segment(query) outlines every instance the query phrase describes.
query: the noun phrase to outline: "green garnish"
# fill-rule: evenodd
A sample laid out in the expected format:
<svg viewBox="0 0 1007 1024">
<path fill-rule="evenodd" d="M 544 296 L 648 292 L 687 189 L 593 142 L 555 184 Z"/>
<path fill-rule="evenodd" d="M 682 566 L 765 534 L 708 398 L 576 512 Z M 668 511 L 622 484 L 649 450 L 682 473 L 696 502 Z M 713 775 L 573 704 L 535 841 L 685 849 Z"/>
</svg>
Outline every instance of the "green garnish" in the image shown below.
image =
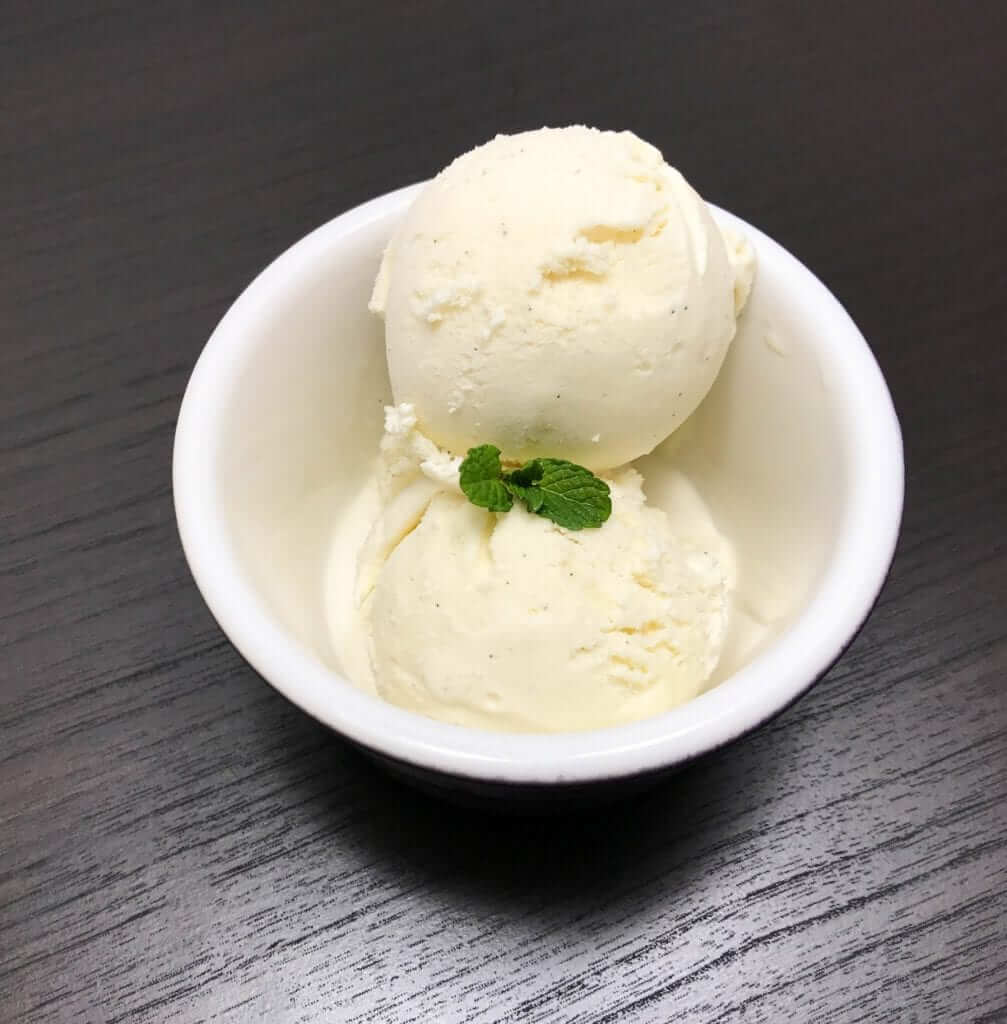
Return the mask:
<svg viewBox="0 0 1007 1024">
<path fill-rule="evenodd" d="M 561 527 L 572 530 L 600 527 L 611 515 L 611 500 L 609 486 L 586 468 L 562 459 L 537 458 L 510 472 L 504 472 L 500 460 L 500 449 L 488 443 L 469 450 L 460 468 L 460 485 L 463 492 L 473 504 L 493 511 L 506 512 L 512 507 L 514 498 L 522 499 L 530 511 L 551 520 Z"/>
<path fill-rule="evenodd" d="M 461 489 L 473 504 L 495 511 L 506 512 L 512 507 L 513 499 L 512 495 L 502 478 L 502 469 L 500 459 L 500 448 L 487 444 L 469 450 L 465 459 L 460 466 L 459 481 Z"/>
</svg>

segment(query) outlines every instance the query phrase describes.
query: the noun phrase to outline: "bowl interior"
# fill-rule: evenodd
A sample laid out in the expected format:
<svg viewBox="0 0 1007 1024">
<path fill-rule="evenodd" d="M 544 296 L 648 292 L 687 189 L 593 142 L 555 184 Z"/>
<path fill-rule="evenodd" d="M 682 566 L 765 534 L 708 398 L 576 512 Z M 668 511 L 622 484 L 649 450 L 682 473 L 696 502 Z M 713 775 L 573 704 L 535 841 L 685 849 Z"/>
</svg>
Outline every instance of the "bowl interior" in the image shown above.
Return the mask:
<svg viewBox="0 0 1007 1024">
<path fill-rule="evenodd" d="M 373 219 L 321 246 L 317 260 L 245 322 L 244 356 L 225 396 L 217 457 L 219 493 L 244 571 L 282 625 L 333 671 L 346 671 L 332 642 L 326 582 L 334 525 L 369 475 L 381 435 L 383 406 L 391 400 L 384 359 L 382 325 L 366 308 L 381 252 L 408 200 L 408 194 Z M 815 313 L 801 307 L 771 258 L 761 252 L 757 284 L 715 388 L 686 425 L 641 464 L 651 501 L 667 507 L 681 499 L 667 470 L 682 469 L 706 503 L 734 551 L 737 586 L 728 645 L 712 683 L 721 682 L 788 627 L 803 608 L 834 551 L 847 488 L 847 461 L 840 410 L 827 388 L 817 346 Z"/>
</svg>

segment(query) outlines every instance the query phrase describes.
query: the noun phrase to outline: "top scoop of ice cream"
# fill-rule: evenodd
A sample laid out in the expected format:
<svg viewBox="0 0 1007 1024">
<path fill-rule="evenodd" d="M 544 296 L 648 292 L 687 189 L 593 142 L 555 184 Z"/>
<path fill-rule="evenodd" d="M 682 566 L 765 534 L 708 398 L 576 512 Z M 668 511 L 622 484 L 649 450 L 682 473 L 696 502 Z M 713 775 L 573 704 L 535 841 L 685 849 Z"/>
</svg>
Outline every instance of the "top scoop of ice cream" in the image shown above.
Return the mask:
<svg viewBox="0 0 1007 1024">
<path fill-rule="evenodd" d="M 387 248 L 371 299 L 371 308 L 385 317 L 389 372 L 396 401 L 414 403 L 420 429 L 439 446 L 457 454 L 486 441 L 500 446 L 506 459 L 521 460 L 543 455 L 567 458 L 595 470 L 616 467 L 649 452 L 687 418 L 712 386 L 735 330 L 735 318 L 751 280 L 751 252 L 740 242 L 729 250 L 701 198 L 655 148 L 629 133 L 570 127 L 498 137 L 455 160 L 421 192 Z"/>
</svg>

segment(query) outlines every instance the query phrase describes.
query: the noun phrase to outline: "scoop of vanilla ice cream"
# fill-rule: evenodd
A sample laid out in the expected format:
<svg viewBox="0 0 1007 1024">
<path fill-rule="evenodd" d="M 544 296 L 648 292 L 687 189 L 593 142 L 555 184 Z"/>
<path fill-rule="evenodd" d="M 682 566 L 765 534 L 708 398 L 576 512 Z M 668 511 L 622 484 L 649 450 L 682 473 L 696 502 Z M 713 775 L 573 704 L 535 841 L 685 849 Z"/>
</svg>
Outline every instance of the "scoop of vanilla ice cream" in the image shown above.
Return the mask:
<svg viewBox="0 0 1007 1024">
<path fill-rule="evenodd" d="M 599 529 L 570 532 L 518 505 L 503 516 L 475 507 L 457 492 L 416 476 L 395 492 L 361 560 L 358 597 L 377 689 L 386 700 L 429 716 L 462 725 L 517 731 L 559 731 L 611 726 L 659 713 L 697 695 L 718 661 L 725 628 L 728 588 L 724 570 L 710 546 L 686 541 L 673 530 L 664 511 L 646 506 L 640 474 L 625 468 L 610 476 L 613 516 Z"/>
<path fill-rule="evenodd" d="M 595 470 L 617 467 L 649 452 L 687 418 L 712 385 L 735 331 L 735 319 L 747 295 L 755 262 L 742 240 L 728 250 L 702 199 L 656 149 L 630 133 L 568 127 L 498 137 L 455 160 L 421 192 L 387 246 L 369 307 L 385 317 L 389 372 L 396 401 L 413 403 L 419 427 L 436 444 L 456 454 L 487 441 L 501 447 L 505 459 L 520 461 L 542 455 L 566 458 Z"/>
</svg>

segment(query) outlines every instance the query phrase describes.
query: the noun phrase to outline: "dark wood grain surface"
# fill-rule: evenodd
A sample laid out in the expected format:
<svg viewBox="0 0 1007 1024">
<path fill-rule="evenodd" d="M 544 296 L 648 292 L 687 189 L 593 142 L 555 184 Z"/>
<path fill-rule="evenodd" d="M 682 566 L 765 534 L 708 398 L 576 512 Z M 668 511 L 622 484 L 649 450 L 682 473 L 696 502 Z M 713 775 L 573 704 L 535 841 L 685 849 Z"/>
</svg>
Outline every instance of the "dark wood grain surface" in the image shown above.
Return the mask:
<svg viewBox="0 0 1007 1024">
<path fill-rule="evenodd" d="M 0 10 L 0 1022 L 614 1022 L 1007 1021 L 1007 482 L 1004 463 L 1007 194 L 1007 18 L 1002 0 L 982 3 L 654 3 L 6 3 Z M 495 818 L 434 803 L 388 780 L 266 686 L 230 647 L 197 595 L 178 545 L 169 490 L 172 429 L 188 374 L 214 323 L 254 273 L 306 231 L 370 196 L 429 175 L 456 154 L 498 132 L 575 121 L 630 128 L 657 144 L 709 198 L 767 230 L 818 272 L 860 323 L 888 377 L 905 432 L 908 483 L 904 529 L 889 583 L 857 643 L 810 695 L 771 725 L 639 800 L 565 821 Z"/>
</svg>

